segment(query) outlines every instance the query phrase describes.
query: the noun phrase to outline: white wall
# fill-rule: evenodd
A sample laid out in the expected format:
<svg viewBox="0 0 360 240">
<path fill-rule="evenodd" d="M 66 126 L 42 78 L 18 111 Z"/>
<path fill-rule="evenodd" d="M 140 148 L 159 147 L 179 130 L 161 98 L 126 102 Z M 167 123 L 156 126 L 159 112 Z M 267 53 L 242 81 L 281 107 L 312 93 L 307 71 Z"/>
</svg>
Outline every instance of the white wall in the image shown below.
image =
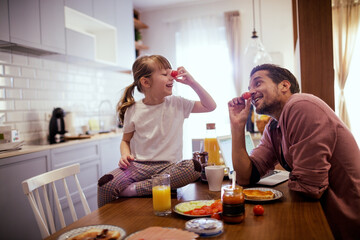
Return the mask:
<svg viewBox="0 0 360 240">
<path fill-rule="evenodd" d="M 196 4 L 188 4 L 181 6 L 157 10 L 145 11 L 140 13 L 140 19 L 147 24 L 150 28 L 142 30 L 143 42 L 150 47 L 149 50 L 143 51 L 140 54 L 161 54 L 168 58 L 176 68 L 175 55 L 175 36 L 176 29 L 172 28 L 172 23 L 178 20 L 193 17 L 211 15 L 221 15 L 225 12 L 238 10 L 240 12 L 242 33 L 241 44 L 244 51 L 251 37 L 253 28 L 253 19 L 252 0 L 215 0 L 209 3 L 202 4 L 196 1 Z M 273 57 L 274 63 L 284 66 L 296 74 L 294 64 L 293 28 L 292 21 L 292 0 L 255 0 L 256 29 L 261 40 L 267 50 Z M 243 77 L 248 80 L 248 75 Z"/>
</svg>

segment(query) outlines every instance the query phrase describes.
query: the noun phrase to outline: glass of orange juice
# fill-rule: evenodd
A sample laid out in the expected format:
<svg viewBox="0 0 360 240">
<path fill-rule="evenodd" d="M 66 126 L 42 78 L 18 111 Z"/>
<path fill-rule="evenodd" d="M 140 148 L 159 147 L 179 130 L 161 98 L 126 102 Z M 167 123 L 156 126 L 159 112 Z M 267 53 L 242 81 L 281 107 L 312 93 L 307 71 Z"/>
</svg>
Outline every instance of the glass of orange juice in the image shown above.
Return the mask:
<svg viewBox="0 0 360 240">
<path fill-rule="evenodd" d="M 153 208 L 155 215 L 160 216 L 165 216 L 171 214 L 171 198 L 170 179 L 170 175 L 168 174 L 157 174 L 152 176 L 152 192 L 153 204 Z"/>
</svg>

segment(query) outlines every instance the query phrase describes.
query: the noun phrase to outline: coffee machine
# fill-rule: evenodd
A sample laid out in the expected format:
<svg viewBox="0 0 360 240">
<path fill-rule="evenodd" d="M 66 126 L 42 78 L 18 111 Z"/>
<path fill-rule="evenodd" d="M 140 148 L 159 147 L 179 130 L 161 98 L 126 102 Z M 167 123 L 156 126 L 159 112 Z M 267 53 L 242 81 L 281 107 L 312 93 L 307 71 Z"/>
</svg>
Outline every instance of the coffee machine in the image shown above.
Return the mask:
<svg viewBox="0 0 360 240">
<path fill-rule="evenodd" d="M 50 120 L 49 127 L 49 135 L 48 139 L 50 144 L 59 143 L 59 142 L 63 142 L 65 141 L 64 136 L 66 132 L 65 129 L 65 124 L 64 120 L 65 114 L 64 110 L 61 108 L 55 108 L 52 113 L 52 116 Z"/>
</svg>

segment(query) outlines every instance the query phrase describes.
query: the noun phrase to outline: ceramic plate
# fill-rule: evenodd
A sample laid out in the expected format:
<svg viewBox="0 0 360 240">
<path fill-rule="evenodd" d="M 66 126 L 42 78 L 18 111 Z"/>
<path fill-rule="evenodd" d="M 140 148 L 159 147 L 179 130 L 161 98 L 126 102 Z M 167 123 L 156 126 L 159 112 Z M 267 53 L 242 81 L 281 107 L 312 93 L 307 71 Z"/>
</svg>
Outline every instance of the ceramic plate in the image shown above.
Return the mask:
<svg viewBox="0 0 360 240">
<path fill-rule="evenodd" d="M 116 231 L 120 232 L 120 237 L 116 240 L 119 240 L 124 239 L 124 238 L 126 234 L 125 230 L 119 227 L 112 225 L 91 225 L 93 226 L 89 226 L 77 228 L 69 231 L 61 235 L 58 239 L 59 240 L 66 240 L 71 237 L 73 237 L 88 230 L 92 228 L 107 229 L 111 230 L 112 231 Z"/>
<path fill-rule="evenodd" d="M 245 194 L 245 200 L 250 201 L 256 202 L 260 202 L 273 201 L 279 199 L 283 196 L 283 193 L 280 191 L 270 188 L 254 187 L 256 188 L 246 188 L 246 190 L 255 190 L 266 191 L 270 191 L 274 193 L 274 198 L 270 199 L 248 199 Z"/>
<path fill-rule="evenodd" d="M 181 215 L 189 217 L 197 218 L 200 217 L 206 217 L 211 216 L 211 214 L 201 215 L 195 215 L 185 214 L 185 213 L 178 210 L 176 209 L 183 204 L 184 204 L 192 202 L 198 202 L 199 204 L 204 203 L 203 205 L 208 202 L 209 203 L 213 203 L 216 201 L 214 200 L 192 200 L 194 201 L 190 201 L 182 202 L 176 205 L 173 210 L 178 214 Z"/>
</svg>

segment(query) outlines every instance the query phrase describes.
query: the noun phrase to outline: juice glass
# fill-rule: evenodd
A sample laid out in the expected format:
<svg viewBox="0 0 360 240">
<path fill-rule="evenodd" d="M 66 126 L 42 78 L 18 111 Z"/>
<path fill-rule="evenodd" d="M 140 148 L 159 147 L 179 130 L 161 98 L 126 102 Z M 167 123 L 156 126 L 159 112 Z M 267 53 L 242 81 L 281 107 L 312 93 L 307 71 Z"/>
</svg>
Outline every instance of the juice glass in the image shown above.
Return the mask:
<svg viewBox="0 0 360 240">
<path fill-rule="evenodd" d="M 170 175 L 168 174 L 157 174 L 152 176 L 152 192 L 153 204 L 153 208 L 155 215 L 160 216 L 165 216 L 170 214 L 171 212 L 171 200 L 170 179 Z"/>
<path fill-rule="evenodd" d="M 220 160 L 220 155 L 219 151 L 220 149 L 216 138 L 205 138 L 204 141 L 204 149 L 207 153 L 208 151 L 208 165 L 221 165 Z"/>
</svg>

